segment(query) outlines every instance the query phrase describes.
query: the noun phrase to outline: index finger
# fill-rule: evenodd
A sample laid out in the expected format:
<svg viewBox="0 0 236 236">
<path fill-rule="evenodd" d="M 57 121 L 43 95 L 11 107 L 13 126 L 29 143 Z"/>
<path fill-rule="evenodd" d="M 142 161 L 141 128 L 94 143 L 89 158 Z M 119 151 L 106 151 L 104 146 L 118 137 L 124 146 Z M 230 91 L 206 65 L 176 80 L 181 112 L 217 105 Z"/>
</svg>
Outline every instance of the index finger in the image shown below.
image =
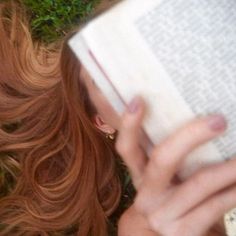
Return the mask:
<svg viewBox="0 0 236 236">
<path fill-rule="evenodd" d="M 145 178 L 146 186 L 154 184 L 155 187 L 159 186 L 161 188 L 167 186 L 170 182 L 173 177 L 179 169 L 181 164 L 188 154 L 199 146 L 220 135 L 225 129 L 227 125 L 225 120 L 222 115 L 210 115 L 210 116 L 195 119 L 178 130 L 174 134 L 170 136 L 159 145 L 155 147 L 151 155 L 145 174 Z"/>
</svg>

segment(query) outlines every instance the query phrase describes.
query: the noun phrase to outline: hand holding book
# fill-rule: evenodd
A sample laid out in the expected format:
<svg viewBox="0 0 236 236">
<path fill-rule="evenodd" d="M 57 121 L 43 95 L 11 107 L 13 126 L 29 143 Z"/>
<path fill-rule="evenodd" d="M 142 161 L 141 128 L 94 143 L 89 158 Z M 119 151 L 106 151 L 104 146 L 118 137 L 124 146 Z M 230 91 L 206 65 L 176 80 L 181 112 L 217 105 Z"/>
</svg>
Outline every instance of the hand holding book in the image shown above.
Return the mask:
<svg viewBox="0 0 236 236">
<path fill-rule="evenodd" d="M 142 100 L 135 100 L 136 105 L 132 104 L 131 109 L 127 110 L 123 116 L 121 128 L 117 141 L 117 149 L 129 168 L 134 183 L 137 190 L 137 194 L 133 205 L 122 218 L 120 224 L 120 236 L 131 235 L 161 235 L 165 236 L 176 235 L 192 235 L 196 236 L 209 235 L 210 228 L 224 215 L 224 213 L 236 205 L 236 191 L 235 187 L 236 177 L 236 159 L 206 167 L 200 170 L 196 173 L 183 181 L 176 181 L 176 174 L 179 168 L 188 154 L 200 145 L 222 135 L 226 127 L 226 123 L 224 119 L 221 115 L 212 115 L 200 118 L 196 118 L 179 129 L 159 144 L 155 146 L 149 159 L 139 147 L 140 130 L 143 117 L 144 117 L 144 105 Z M 224 232 L 216 230 L 212 235 L 224 235 Z M 130 225 L 136 225 L 132 228 Z"/>
</svg>

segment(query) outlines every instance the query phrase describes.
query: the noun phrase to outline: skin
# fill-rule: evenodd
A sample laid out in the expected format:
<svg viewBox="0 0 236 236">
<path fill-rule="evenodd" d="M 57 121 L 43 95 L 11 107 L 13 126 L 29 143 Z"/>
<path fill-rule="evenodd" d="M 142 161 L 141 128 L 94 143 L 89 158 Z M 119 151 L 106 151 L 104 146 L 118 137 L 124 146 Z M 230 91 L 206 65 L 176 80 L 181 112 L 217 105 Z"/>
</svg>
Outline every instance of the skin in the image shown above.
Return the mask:
<svg viewBox="0 0 236 236">
<path fill-rule="evenodd" d="M 119 134 L 117 138 L 116 149 L 128 166 L 137 194 L 133 204 L 122 216 L 119 223 L 119 236 L 152 236 L 156 235 L 171 236 L 181 235 L 182 236 L 197 236 L 208 235 L 209 229 L 214 224 L 229 210 L 236 206 L 236 190 L 235 186 L 236 178 L 236 159 L 206 167 L 198 171 L 187 179 L 177 183 L 173 181 L 180 166 L 190 152 L 201 145 L 223 134 L 227 125 L 225 119 L 219 115 L 213 115 L 195 119 L 178 130 L 161 143 L 157 144 L 153 149 L 148 159 L 140 144 L 140 131 L 145 111 L 145 105 L 143 100 L 138 96 L 132 101 L 122 117 L 118 117 L 112 108 L 100 92 L 93 83 L 87 74 L 83 79 L 86 83 L 92 101 L 96 107 L 99 115 L 107 126 L 119 130 Z"/>
<path fill-rule="evenodd" d="M 110 104 L 106 99 L 89 75 L 87 71 L 82 67 L 81 72 L 81 78 L 85 85 L 88 91 L 89 96 L 92 102 L 96 108 L 98 112 L 98 114 L 95 118 L 96 123 L 95 123 L 103 132 L 108 133 L 113 133 L 120 128 L 121 119 L 117 114 Z M 101 125 L 103 124 L 104 126 Z"/>
</svg>

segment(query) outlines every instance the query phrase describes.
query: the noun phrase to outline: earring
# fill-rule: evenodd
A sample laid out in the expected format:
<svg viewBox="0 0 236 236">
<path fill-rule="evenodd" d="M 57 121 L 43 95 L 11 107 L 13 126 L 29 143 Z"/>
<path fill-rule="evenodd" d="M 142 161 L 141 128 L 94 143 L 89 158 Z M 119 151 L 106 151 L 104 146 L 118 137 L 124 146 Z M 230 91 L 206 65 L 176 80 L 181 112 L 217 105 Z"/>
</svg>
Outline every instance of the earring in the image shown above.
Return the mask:
<svg viewBox="0 0 236 236">
<path fill-rule="evenodd" d="M 112 140 L 116 139 L 115 138 L 115 133 L 112 134 L 106 133 L 106 138 Z"/>
</svg>

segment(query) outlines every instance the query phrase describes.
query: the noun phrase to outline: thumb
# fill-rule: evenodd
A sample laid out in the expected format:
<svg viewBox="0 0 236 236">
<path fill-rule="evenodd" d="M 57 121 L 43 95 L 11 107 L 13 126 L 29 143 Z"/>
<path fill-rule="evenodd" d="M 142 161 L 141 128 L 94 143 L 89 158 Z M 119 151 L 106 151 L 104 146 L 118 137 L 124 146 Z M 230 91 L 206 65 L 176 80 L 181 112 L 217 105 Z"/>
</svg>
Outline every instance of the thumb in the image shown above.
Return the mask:
<svg viewBox="0 0 236 236">
<path fill-rule="evenodd" d="M 143 172 L 146 165 L 146 157 L 142 148 L 140 146 L 141 133 L 142 135 L 141 127 L 145 112 L 145 105 L 144 100 L 140 97 L 135 97 L 128 106 L 122 117 L 121 124 L 118 135 L 116 144 L 116 148 L 119 153 L 129 169 L 133 182 L 136 188 L 137 188 L 142 178 Z"/>
</svg>

